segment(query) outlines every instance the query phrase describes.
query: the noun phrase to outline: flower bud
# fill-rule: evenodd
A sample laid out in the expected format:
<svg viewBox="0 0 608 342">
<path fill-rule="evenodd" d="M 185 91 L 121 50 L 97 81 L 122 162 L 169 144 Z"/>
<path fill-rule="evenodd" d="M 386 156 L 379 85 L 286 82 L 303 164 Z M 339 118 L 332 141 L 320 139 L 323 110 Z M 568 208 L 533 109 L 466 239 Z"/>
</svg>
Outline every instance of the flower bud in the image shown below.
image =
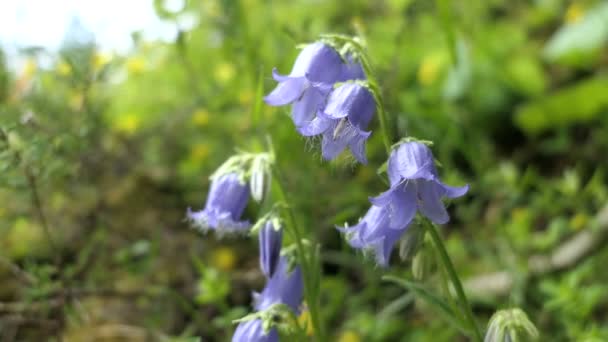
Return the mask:
<svg viewBox="0 0 608 342">
<path fill-rule="evenodd" d="M 427 278 L 432 273 L 434 266 L 434 258 L 433 251 L 429 248 L 428 244 L 423 243 L 415 255 L 412 262 L 412 271 L 414 279 L 421 281 Z"/>
<path fill-rule="evenodd" d="M 260 203 L 264 198 L 267 193 L 268 193 L 271 180 L 270 168 L 268 158 L 266 155 L 260 155 L 253 159 L 251 167 L 250 187 L 252 198 Z"/>
<path fill-rule="evenodd" d="M 403 236 L 400 242 L 399 249 L 399 255 L 402 261 L 410 261 L 415 255 L 422 244 L 424 237 L 424 231 L 422 227 L 418 225 L 411 225 L 406 231 Z"/>
<path fill-rule="evenodd" d="M 491 318 L 488 325 L 488 329 L 483 342 L 505 342 L 528 341 L 538 339 L 538 331 L 534 325 L 529 319 L 525 312 L 517 307 L 512 309 L 500 310 L 495 313 Z"/>
</svg>

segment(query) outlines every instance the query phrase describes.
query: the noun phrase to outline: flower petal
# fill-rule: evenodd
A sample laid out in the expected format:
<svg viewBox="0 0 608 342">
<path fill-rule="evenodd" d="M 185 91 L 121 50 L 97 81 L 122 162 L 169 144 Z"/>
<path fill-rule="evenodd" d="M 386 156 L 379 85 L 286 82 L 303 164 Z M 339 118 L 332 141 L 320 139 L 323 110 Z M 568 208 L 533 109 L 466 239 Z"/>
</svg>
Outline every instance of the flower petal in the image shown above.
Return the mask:
<svg viewBox="0 0 608 342">
<path fill-rule="evenodd" d="M 449 220 L 449 216 L 441 200 L 440 195 L 441 188 L 433 181 L 421 180 L 417 181 L 418 194 L 420 197 L 419 208 L 423 215 L 424 215 L 436 224 L 446 224 Z"/>
<path fill-rule="evenodd" d="M 302 93 L 301 97 L 293 102 L 292 111 L 292 118 L 295 125 L 299 127 L 313 120 L 316 114 L 321 108 L 325 99 L 325 95 L 317 87 L 309 86 Z"/>
<path fill-rule="evenodd" d="M 365 143 L 372 132 L 362 132 L 357 136 L 349 143 L 349 147 L 352 153 L 359 162 L 363 164 L 367 164 L 367 161 L 365 153 Z"/>
<path fill-rule="evenodd" d="M 298 132 L 304 136 L 313 136 L 324 133 L 326 131 L 331 127 L 334 120 L 325 117 L 320 115 L 319 115 L 311 121 L 307 123 L 302 126 L 297 128 Z"/>
<path fill-rule="evenodd" d="M 404 229 L 411 222 L 415 215 L 416 211 L 416 199 L 414 186 L 408 182 L 399 183 L 377 197 L 369 199 L 372 204 L 376 206 L 385 207 L 388 211 L 390 219 L 390 228 L 395 229 Z"/>
<path fill-rule="evenodd" d="M 301 96 L 308 82 L 306 78 L 304 76 L 300 77 L 284 77 L 284 80 L 279 83 L 271 93 L 264 97 L 264 101 L 268 104 L 272 106 L 280 106 L 285 105 L 291 103 L 297 99 Z"/>
<path fill-rule="evenodd" d="M 279 337 L 276 328 L 273 328 L 267 333 L 264 331 L 262 322 L 259 318 L 254 320 L 240 322 L 232 338 L 232 342 L 279 342 Z"/>
<path fill-rule="evenodd" d="M 469 185 L 468 184 L 461 187 L 459 187 L 449 186 L 439 181 L 436 181 L 437 185 L 441 188 L 441 195 L 450 198 L 457 198 L 462 196 L 467 193 L 469 189 Z"/>
<path fill-rule="evenodd" d="M 437 177 L 437 172 L 434 163 L 434 159 L 431 150 L 425 144 L 418 142 L 408 142 L 402 144 L 395 150 L 391 154 L 389 161 L 390 171 L 395 179 L 397 174 L 400 178 L 411 179 L 416 179 L 421 178 L 429 180 L 435 180 Z"/>
</svg>

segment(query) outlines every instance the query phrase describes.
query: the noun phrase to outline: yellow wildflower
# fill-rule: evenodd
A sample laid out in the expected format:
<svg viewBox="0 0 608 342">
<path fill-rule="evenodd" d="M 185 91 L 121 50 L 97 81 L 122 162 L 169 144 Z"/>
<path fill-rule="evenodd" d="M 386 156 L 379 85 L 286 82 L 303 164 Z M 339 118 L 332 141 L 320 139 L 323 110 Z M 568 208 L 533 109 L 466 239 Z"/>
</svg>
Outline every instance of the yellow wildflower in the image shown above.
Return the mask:
<svg viewBox="0 0 608 342">
<path fill-rule="evenodd" d="M 444 60 L 440 54 L 432 54 L 424 57 L 419 67 L 417 76 L 419 83 L 425 86 L 428 86 L 434 83 L 438 77 L 444 65 Z"/>
<path fill-rule="evenodd" d="M 133 114 L 128 114 L 122 115 L 116 120 L 114 126 L 115 131 L 128 135 L 132 135 L 137 131 L 140 126 L 140 119 L 137 115 Z"/>
<path fill-rule="evenodd" d="M 25 63 L 24 67 L 23 68 L 22 75 L 24 79 L 31 79 L 32 77 L 36 72 L 38 67 L 36 61 L 32 58 L 28 58 Z"/>
<path fill-rule="evenodd" d="M 69 76 L 72 72 L 72 70 L 71 65 L 64 61 L 61 61 L 57 64 L 56 69 L 58 74 L 62 76 Z"/>
<path fill-rule="evenodd" d="M 251 90 L 249 89 L 244 89 L 239 93 L 238 98 L 239 102 L 242 106 L 246 106 L 250 105 L 253 98 L 253 94 Z"/>
<path fill-rule="evenodd" d="M 69 94 L 68 103 L 69 107 L 73 110 L 77 111 L 81 109 L 84 100 L 84 96 L 83 93 L 74 91 L 76 92 L 72 92 Z"/>
<path fill-rule="evenodd" d="M 212 263 L 214 267 L 223 271 L 229 271 L 233 269 L 236 263 L 236 255 L 233 249 L 228 247 L 219 247 L 213 251 L 212 258 Z"/>
<path fill-rule="evenodd" d="M 202 127 L 207 125 L 209 121 L 209 113 L 206 109 L 202 108 L 200 108 L 195 111 L 192 116 L 192 122 L 197 126 L 198 126 Z"/>
<path fill-rule="evenodd" d="M 338 342 L 360 342 L 361 340 L 360 336 L 354 331 L 350 330 L 346 330 L 340 334 L 339 339 L 338 337 Z"/>
<path fill-rule="evenodd" d="M 567 9 L 564 17 L 564 21 L 568 24 L 573 24 L 579 22 L 584 16 L 584 10 L 583 6 L 579 3 L 578 2 L 574 2 L 569 5 Z"/>
<path fill-rule="evenodd" d="M 365 28 L 364 23 L 360 16 L 354 16 L 353 18 L 352 16 L 350 23 L 355 30 L 356 32 L 363 33 L 365 32 Z"/>
<path fill-rule="evenodd" d="M 582 213 L 578 213 L 570 219 L 569 224 L 571 228 L 572 229 L 577 231 L 582 229 L 587 225 L 588 221 L 588 217 L 586 214 Z"/>
<path fill-rule="evenodd" d="M 146 64 L 145 66 L 145 61 L 143 58 L 139 57 L 132 57 L 127 60 L 127 61 L 126 65 L 128 73 L 132 75 L 140 74 L 145 70 Z"/>
<path fill-rule="evenodd" d="M 211 150 L 208 144 L 204 143 L 197 143 L 199 144 L 195 144 L 191 151 L 191 159 L 195 161 L 201 161 L 206 159 L 209 155 Z"/>
<path fill-rule="evenodd" d="M 302 310 L 302 312 L 298 318 L 298 324 L 306 329 L 306 334 L 311 337 L 314 333 L 314 329 L 312 325 L 311 317 L 310 316 L 310 312 L 307 310 Z"/>
<path fill-rule="evenodd" d="M 216 67 L 214 75 L 215 79 L 220 83 L 226 83 L 233 79 L 235 75 L 236 71 L 234 65 L 230 63 L 226 62 L 222 62 L 217 66 Z"/>
<path fill-rule="evenodd" d="M 92 61 L 91 61 L 94 71 L 98 71 L 103 67 L 110 62 L 112 58 L 109 54 L 102 53 L 96 52 L 92 57 Z"/>
</svg>

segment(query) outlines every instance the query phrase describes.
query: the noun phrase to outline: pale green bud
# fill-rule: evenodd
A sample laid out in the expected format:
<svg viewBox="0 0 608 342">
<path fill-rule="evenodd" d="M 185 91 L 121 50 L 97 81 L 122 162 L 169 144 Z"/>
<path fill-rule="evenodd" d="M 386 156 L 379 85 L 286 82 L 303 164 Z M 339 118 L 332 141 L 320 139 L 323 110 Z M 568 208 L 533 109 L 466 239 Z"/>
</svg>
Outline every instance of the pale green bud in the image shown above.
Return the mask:
<svg viewBox="0 0 608 342">
<path fill-rule="evenodd" d="M 491 318 L 488 325 L 488 329 L 485 337 L 484 342 L 519 342 L 532 341 L 537 339 L 539 334 L 536 328 L 524 311 L 518 308 L 512 308 L 514 309 L 498 310 Z"/>
</svg>

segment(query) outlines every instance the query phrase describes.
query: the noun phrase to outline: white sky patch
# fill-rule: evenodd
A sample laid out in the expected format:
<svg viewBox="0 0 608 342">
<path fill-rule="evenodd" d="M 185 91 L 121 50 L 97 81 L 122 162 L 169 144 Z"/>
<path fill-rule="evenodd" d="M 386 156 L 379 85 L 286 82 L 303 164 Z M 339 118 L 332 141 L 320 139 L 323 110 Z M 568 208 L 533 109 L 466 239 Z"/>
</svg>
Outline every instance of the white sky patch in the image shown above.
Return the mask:
<svg viewBox="0 0 608 342">
<path fill-rule="evenodd" d="M 131 33 L 135 31 L 141 31 L 145 40 L 173 40 L 176 34 L 176 30 L 173 24 L 163 21 L 157 17 L 154 11 L 152 0 L 0 0 L 0 43 L 11 55 L 16 49 L 31 46 L 40 46 L 51 50 L 57 50 L 61 45 L 71 24 L 76 20 L 87 30 L 95 36 L 95 40 L 102 50 L 109 51 L 126 52 L 132 47 Z"/>
</svg>

